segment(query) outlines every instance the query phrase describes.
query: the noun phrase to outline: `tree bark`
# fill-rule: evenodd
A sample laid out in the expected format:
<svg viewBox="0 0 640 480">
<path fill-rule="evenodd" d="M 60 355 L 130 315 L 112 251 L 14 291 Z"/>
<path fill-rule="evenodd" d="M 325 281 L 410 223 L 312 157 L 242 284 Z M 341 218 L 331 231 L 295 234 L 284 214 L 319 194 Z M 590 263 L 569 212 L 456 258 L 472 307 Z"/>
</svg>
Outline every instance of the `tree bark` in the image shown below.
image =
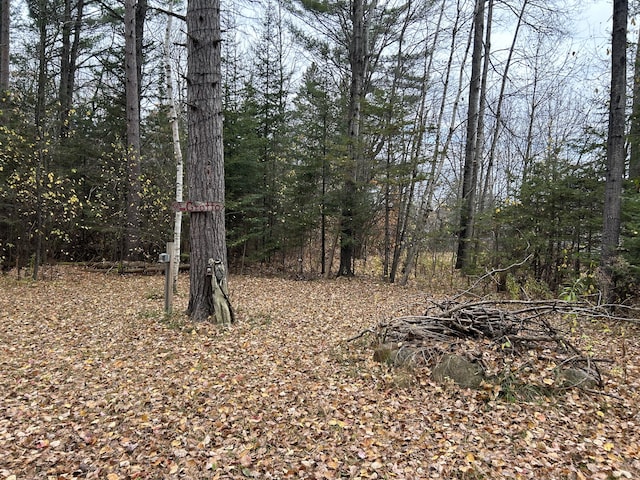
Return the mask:
<svg viewBox="0 0 640 480">
<path fill-rule="evenodd" d="M 607 149 L 607 165 L 604 206 L 604 216 L 600 265 L 604 275 L 602 288 L 605 300 L 611 300 L 613 284 L 612 276 L 614 263 L 618 253 L 621 220 L 620 218 L 622 187 L 625 159 L 625 116 L 626 94 L 626 52 L 628 5 L 628 0 L 614 0 L 613 7 L 613 18 L 611 58 L 611 84 Z"/>
<path fill-rule="evenodd" d="M 180 140 L 178 115 L 174 95 L 174 91 L 173 70 L 171 65 L 170 48 L 170 36 L 172 29 L 172 16 L 170 13 L 167 18 L 164 47 L 165 73 L 167 85 L 167 92 L 169 112 L 169 120 L 171 124 L 173 149 L 176 168 L 175 201 L 178 202 L 183 202 L 183 158 Z M 174 252 L 167 252 L 174 256 L 172 279 L 172 289 L 177 292 L 178 276 L 180 265 L 182 223 L 182 212 L 178 210 L 174 215 Z"/>
<path fill-rule="evenodd" d="M 192 201 L 224 202 L 224 162 L 222 128 L 220 0 L 189 0 L 187 10 L 187 116 L 188 138 L 187 173 L 189 192 Z M 191 247 L 190 262 L 190 297 L 187 312 L 193 321 L 205 320 L 214 314 L 213 293 L 210 279 L 207 275 L 208 258 L 227 263 L 225 234 L 224 211 L 218 210 L 213 212 L 195 212 L 191 213 L 190 238 Z"/>
<path fill-rule="evenodd" d="M 4 93 L 9 89 L 10 73 L 10 0 L 1 0 L 0 3 L 0 92 Z"/>
<path fill-rule="evenodd" d="M 130 260 L 136 259 L 140 254 L 139 230 L 140 226 L 139 208 L 140 204 L 140 176 L 141 172 L 140 155 L 140 111 L 136 46 L 136 31 L 135 0 L 125 0 L 125 81 L 127 128 L 127 146 L 126 155 L 128 178 L 127 190 L 126 219 L 124 246 L 124 257 Z"/>
<path fill-rule="evenodd" d="M 467 134 L 465 150 L 465 158 L 461 199 L 460 224 L 458 236 L 458 247 L 455 268 L 460 269 L 468 268 L 470 262 L 471 242 L 473 231 L 474 214 L 476 190 L 478 164 L 477 151 L 477 143 L 480 102 L 481 81 L 483 50 L 484 20 L 485 0 L 476 0 L 476 6 L 473 25 L 474 31 L 474 43 L 472 57 L 472 65 L 467 120 Z"/>
<path fill-rule="evenodd" d="M 62 41 L 60 70 L 59 99 L 59 130 L 58 134 L 61 139 L 65 139 L 69 133 L 68 119 L 72 106 L 73 94 L 75 87 L 75 75 L 77 68 L 77 62 L 80 43 L 80 36 L 84 10 L 84 0 L 78 0 L 76 7 L 76 14 L 74 19 L 71 3 L 71 0 L 65 0 L 61 42 Z"/>
<path fill-rule="evenodd" d="M 639 30 L 634 62 L 633 89 L 632 110 L 630 119 L 629 146 L 630 157 L 629 162 L 629 178 L 634 181 L 636 190 L 640 192 L 640 32 Z"/>
<path fill-rule="evenodd" d="M 351 36 L 349 44 L 349 61 L 351 73 L 348 113 L 348 153 L 350 165 L 347 172 L 347 176 L 343 188 L 340 240 L 340 264 L 337 276 L 354 276 L 354 271 L 353 265 L 355 248 L 357 241 L 354 218 L 357 206 L 358 185 L 358 173 L 362 155 L 360 130 L 361 110 L 364 82 L 367 71 L 368 57 L 367 24 L 365 20 L 365 0 L 353 0 L 351 6 Z"/>
</svg>

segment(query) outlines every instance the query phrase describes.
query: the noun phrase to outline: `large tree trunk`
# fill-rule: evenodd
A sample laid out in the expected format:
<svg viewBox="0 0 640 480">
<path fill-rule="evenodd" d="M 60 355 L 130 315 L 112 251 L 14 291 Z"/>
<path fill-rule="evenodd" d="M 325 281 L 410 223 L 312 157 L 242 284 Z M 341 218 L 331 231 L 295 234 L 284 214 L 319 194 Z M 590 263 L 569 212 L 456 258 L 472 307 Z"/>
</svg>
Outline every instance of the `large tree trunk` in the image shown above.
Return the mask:
<svg viewBox="0 0 640 480">
<path fill-rule="evenodd" d="M 189 192 L 192 201 L 224 203 L 224 167 L 222 125 L 220 0 L 189 0 L 187 11 L 187 49 L 188 53 L 187 68 L 187 96 L 188 152 L 187 173 Z M 224 211 L 220 209 L 212 212 L 191 212 L 190 237 L 191 250 L 190 259 L 190 298 L 187 312 L 193 321 L 202 321 L 214 314 L 213 295 L 211 281 L 207 274 L 208 259 L 220 260 L 226 265 L 226 253 Z"/>
<path fill-rule="evenodd" d="M 460 222 L 458 237 L 458 246 L 455 269 L 463 269 L 468 267 L 470 262 L 471 244 L 473 233 L 474 213 L 477 184 L 478 159 L 477 152 L 478 127 L 480 112 L 480 101 L 483 48 L 485 0 L 476 0 L 476 7 L 473 25 L 474 31 L 474 43 L 472 57 L 472 68 L 469 95 L 469 102 L 467 118 L 467 134 L 465 152 L 465 159 L 462 183 Z"/>
<path fill-rule="evenodd" d="M 140 117 L 138 75 L 136 48 L 136 33 L 135 0 L 125 0 L 125 79 L 126 101 L 127 131 L 127 147 L 126 156 L 128 177 L 127 190 L 126 220 L 124 244 L 124 255 L 128 260 L 136 259 L 140 254 L 139 228 L 140 224 L 139 210 L 140 204 L 140 176 L 141 172 L 140 155 Z"/>
<path fill-rule="evenodd" d="M 607 144 L 607 165 L 604 207 L 604 215 L 601 260 L 600 264 L 603 271 L 603 292 L 606 300 L 611 300 L 613 283 L 612 279 L 613 267 L 618 251 L 621 221 L 620 216 L 621 206 L 622 184 L 625 160 L 625 116 L 626 94 L 626 50 L 628 7 L 628 0 L 614 0 L 611 58 L 612 63 L 608 137 Z"/>
<path fill-rule="evenodd" d="M 353 0 L 351 8 L 351 20 L 352 28 L 349 49 L 349 58 L 351 73 L 348 114 L 349 167 L 343 189 L 340 241 L 340 264 L 337 276 L 352 276 L 354 272 L 353 265 L 355 249 L 357 238 L 356 226 L 354 221 L 355 209 L 359 207 L 356 199 L 358 195 L 358 172 L 362 153 L 360 129 L 361 113 L 361 104 L 367 65 L 368 46 L 367 37 L 367 25 L 365 19 L 365 0 Z"/>
<path fill-rule="evenodd" d="M 0 91 L 3 94 L 9 89 L 10 71 L 10 0 L 0 0 Z"/>
</svg>

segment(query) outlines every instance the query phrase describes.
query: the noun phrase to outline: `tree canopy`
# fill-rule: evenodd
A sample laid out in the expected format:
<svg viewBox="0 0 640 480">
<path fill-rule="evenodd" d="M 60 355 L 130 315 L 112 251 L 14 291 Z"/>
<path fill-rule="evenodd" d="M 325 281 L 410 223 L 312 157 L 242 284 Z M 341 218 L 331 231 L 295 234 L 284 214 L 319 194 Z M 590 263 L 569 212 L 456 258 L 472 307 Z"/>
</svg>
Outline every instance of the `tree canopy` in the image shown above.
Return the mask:
<svg viewBox="0 0 640 480">
<path fill-rule="evenodd" d="M 255 265 L 304 275 L 359 274 L 365 262 L 380 262 L 380 275 L 391 281 L 406 281 L 418 270 L 456 254 L 462 221 L 466 223 L 464 273 L 502 268 L 529 258 L 526 272 L 555 290 L 595 267 L 600 253 L 607 128 L 608 86 L 603 80 L 610 66 L 582 45 L 571 5 L 525 0 L 502 3 L 470 1 L 315 2 L 268 0 L 222 5 L 221 86 L 226 195 L 225 214 L 230 268 L 240 270 Z M 135 217 L 135 250 L 152 262 L 173 234 L 171 203 L 175 192 L 174 126 L 167 98 L 167 72 L 175 77 L 173 91 L 180 141 L 187 146 L 187 52 L 184 26 L 166 30 L 169 14 L 175 24 L 185 19 L 186 4 L 137 6 L 136 28 L 125 27 L 125 10 L 121 4 L 31 0 L 12 20 L 10 81 L 0 100 L 0 258 L 3 269 L 35 268 L 42 262 L 122 260 L 131 250 L 131 225 Z M 131 78 L 122 62 L 128 31 L 141 36 L 134 52 L 138 68 L 140 119 L 128 117 L 126 80 Z M 622 245 L 633 245 L 633 188 L 623 206 Z M 131 169 L 131 121 L 139 122 L 139 171 Z M 469 92 L 478 93 L 473 132 L 469 127 Z M 186 218 L 183 251 L 188 258 L 190 221 Z M 606 49 L 610 42 L 606 37 L 595 48 Z M 620 258 L 633 263 L 633 253 Z M 635 44 L 626 53 L 635 56 Z"/>
</svg>

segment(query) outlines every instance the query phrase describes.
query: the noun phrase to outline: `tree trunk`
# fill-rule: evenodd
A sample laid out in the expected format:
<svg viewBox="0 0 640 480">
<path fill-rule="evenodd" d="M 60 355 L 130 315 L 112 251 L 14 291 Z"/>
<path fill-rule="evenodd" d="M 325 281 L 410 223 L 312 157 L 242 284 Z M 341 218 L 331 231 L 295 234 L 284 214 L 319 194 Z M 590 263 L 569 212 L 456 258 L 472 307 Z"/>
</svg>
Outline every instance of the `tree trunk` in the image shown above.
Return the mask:
<svg viewBox="0 0 640 480">
<path fill-rule="evenodd" d="M 222 125 L 220 0 L 189 0 L 187 10 L 187 103 L 188 151 L 187 174 L 189 193 L 192 201 L 224 202 L 224 167 Z M 190 297 L 187 312 L 193 321 L 202 321 L 214 314 L 213 294 L 211 281 L 207 274 L 208 259 L 220 260 L 223 264 L 227 263 L 225 236 L 224 211 L 220 209 L 212 212 L 191 212 L 190 239 L 191 246 L 190 263 Z"/>
<path fill-rule="evenodd" d="M 140 111 L 136 46 L 136 31 L 135 0 L 125 0 L 125 81 L 127 125 L 127 147 L 126 156 L 128 177 L 124 253 L 125 258 L 132 260 L 138 258 L 141 252 L 139 236 L 140 220 L 139 214 L 140 200 L 140 176 L 141 172 L 140 155 Z"/>
<path fill-rule="evenodd" d="M 409 238 L 409 248 L 405 260 L 402 277 L 400 281 L 400 285 L 406 285 L 409 277 L 415 266 L 425 228 L 432 206 L 436 186 L 441 174 L 447 154 L 456 130 L 454 125 L 450 125 L 445 140 L 441 144 L 441 129 L 443 125 L 445 112 L 449 98 L 448 94 L 454 57 L 456 52 L 457 35 L 461 18 L 461 7 L 458 3 L 458 10 L 451 38 L 449 56 L 444 77 L 443 93 L 441 99 L 436 127 L 436 133 L 435 144 L 427 186 L 420 203 L 416 216 L 416 221 Z M 451 118 L 456 118 L 461 98 L 464 73 L 469 51 L 473 40 L 473 31 L 470 30 L 466 41 L 466 45 L 458 76 L 458 86 L 451 113 Z"/>
<path fill-rule="evenodd" d="M 76 7 L 76 14 L 74 19 L 71 3 L 71 0 L 65 0 L 65 4 L 63 17 L 62 36 L 61 40 L 62 44 L 61 53 L 59 95 L 59 130 L 58 134 L 61 139 L 65 139 L 69 133 L 68 117 L 72 107 L 73 95 L 75 87 L 75 73 L 77 69 L 77 61 L 80 44 L 80 35 L 83 16 L 84 4 L 84 0 L 78 0 Z"/>
<path fill-rule="evenodd" d="M 478 125 L 480 112 L 479 108 L 482 74 L 483 43 L 484 27 L 484 12 L 485 0 L 476 0 L 476 6 L 473 25 L 474 31 L 474 43 L 472 57 L 472 68 L 469 95 L 469 99 L 467 119 L 467 133 L 465 151 L 465 159 L 462 184 L 460 223 L 458 238 L 458 246 L 455 269 L 465 269 L 470 265 L 471 242 L 473 231 L 474 214 L 478 166 L 477 149 Z"/>
<path fill-rule="evenodd" d="M 640 31 L 639 29 L 634 62 L 633 89 L 632 109 L 630 121 L 629 142 L 629 150 L 630 154 L 629 165 L 629 178 L 634 181 L 636 190 L 640 192 Z"/>
<path fill-rule="evenodd" d="M 351 7 L 351 24 L 352 28 L 349 46 L 349 59 L 351 74 L 348 113 L 348 148 L 349 164 L 343 189 L 340 241 L 340 264 L 337 276 L 354 276 L 353 266 L 355 249 L 357 242 L 356 226 L 354 221 L 355 209 L 359 207 L 356 199 L 359 193 L 358 182 L 358 175 L 362 154 L 360 129 L 361 113 L 361 105 L 364 82 L 367 71 L 368 56 L 367 27 L 365 19 L 365 0 L 353 0 Z"/>
<path fill-rule="evenodd" d="M 427 129 L 428 110 L 426 106 L 427 91 L 431 75 L 431 70 L 434 58 L 432 49 L 424 48 L 425 61 L 420 88 L 420 99 L 416 115 L 414 118 L 415 132 L 410 141 L 409 154 L 412 171 L 409 186 L 409 190 L 400 203 L 400 208 L 396 225 L 394 249 L 388 278 L 390 283 L 395 283 L 400 261 L 407 248 L 407 237 L 409 233 L 411 215 L 414 210 L 414 198 L 416 190 L 417 179 L 420 172 L 420 166 L 424 156 L 422 150 L 424 138 L 424 133 Z M 445 8 L 441 8 L 432 45 L 437 45 L 440 31 L 440 27 Z M 417 211 L 414 224 L 417 228 L 420 211 Z M 400 63 L 396 67 L 399 73 Z M 402 54 L 399 50 L 398 55 Z"/>
<path fill-rule="evenodd" d="M 520 30 L 524 20 L 524 13 L 528 4 L 528 0 L 524 0 L 519 13 L 517 23 L 503 73 L 498 101 L 495 111 L 495 121 L 492 135 L 492 140 L 489 152 L 488 164 L 486 169 L 484 183 L 480 200 L 480 210 L 482 211 L 488 199 L 491 186 L 491 179 L 492 173 L 502 121 L 502 108 L 505 96 L 506 86 L 509 76 L 509 72 L 513 56 L 519 35 Z"/>
<path fill-rule="evenodd" d="M 480 182 L 478 174 L 483 160 L 485 144 L 485 114 L 487 99 L 487 79 L 490 66 L 491 34 L 494 0 L 486 0 L 488 4 L 485 32 L 484 51 L 484 59 L 483 64 L 480 95 L 477 127 L 475 156 L 476 172 L 473 181 L 476 191 L 475 196 L 477 200 L 473 203 L 479 204 L 473 206 L 474 212 L 472 226 L 472 233 L 474 227 L 476 211 L 482 212 L 480 204 L 482 203 L 482 192 L 477 192 Z M 489 178 L 489 173 L 487 170 L 484 177 Z"/>
<path fill-rule="evenodd" d="M 9 88 L 10 74 L 10 0 L 0 0 L 0 91 L 3 95 Z"/>
<path fill-rule="evenodd" d="M 172 16 L 171 11 L 167 18 L 164 47 L 165 73 L 167 85 L 167 92 L 169 112 L 169 120 L 171 124 L 173 149 L 176 166 L 176 175 L 175 198 L 176 202 L 183 202 L 183 158 L 180 141 L 178 115 L 175 102 L 174 93 L 174 85 L 170 54 L 170 36 L 172 29 Z M 178 210 L 174 215 L 174 251 L 169 253 L 174 256 L 173 270 L 172 275 L 172 284 L 174 292 L 177 292 L 178 277 L 180 264 L 182 221 L 182 212 Z"/>
<path fill-rule="evenodd" d="M 405 70 L 406 55 L 404 55 L 405 37 L 413 16 L 412 0 L 406 3 L 407 11 L 398 36 L 394 73 L 387 102 L 384 123 L 386 150 L 384 197 L 385 220 L 384 225 L 384 249 L 383 278 L 394 283 L 399 259 L 404 247 L 404 242 L 409 214 L 412 208 L 416 182 L 421 146 L 422 133 L 425 129 L 424 100 L 424 86 L 429 75 L 431 60 L 433 56 L 425 48 L 425 55 L 429 55 L 430 61 L 425 63 L 423 74 L 422 93 L 415 121 L 416 131 L 422 132 L 412 138 L 420 138 L 412 143 L 414 148 L 399 147 L 403 152 L 404 162 L 412 164 L 412 172 L 408 188 L 404 182 L 397 187 L 398 197 L 401 208 L 395 223 L 393 247 L 393 255 L 391 255 L 392 244 L 391 235 L 391 212 L 393 205 L 391 198 L 391 187 L 393 180 L 393 165 L 395 153 L 398 149 L 395 141 L 397 134 L 397 105 L 403 101 L 398 94 L 399 87 Z"/>
<path fill-rule="evenodd" d="M 626 94 L 626 44 L 627 34 L 628 0 L 614 0 L 613 7 L 611 86 L 607 148 L 607 165 L 604 206 L 604 215 L 601 258 L 600 265 L 604 275 L 602 288 L 605 300 L 611 300 L 613 284 L 612 276 L 613 268 L 618 251 L 621 219 L 620 219 L 622 184 L 625 160 L 625 116 Z"/>
<path fill-rule="evenodd" d="M 142 67 L 144 64 L 144 29 L 147 11 L 148 11 L 148 0 L 135 0 L 135 38 L 136 72 L 138 84 L 138 102 L 140 102 L 142 95 Z"/>
<path fill-rule="evenodd" d="M 37 133 L 37 162 L 35 172 L 36 192 L 36 203 L 37 207 L 35 237 L 35 247 L 32 278 L 38 280 L 39 268 L 42 260 L 45 219 L 43 213 L 43 204 L 44 177 L 46 173 L 46 160 L 45 153 L 47 149 L 44 134 L 44 127 L 46 103 L 47 64 L 49 60 L 46 50 L 47 40 L 47 22 L 49 15 L 44 1 L 39 1 L 36 21 L 38 26 L 39 35 L 38 48 L 38 78 L 35 114 L 35 125 Z"/>
</svg>

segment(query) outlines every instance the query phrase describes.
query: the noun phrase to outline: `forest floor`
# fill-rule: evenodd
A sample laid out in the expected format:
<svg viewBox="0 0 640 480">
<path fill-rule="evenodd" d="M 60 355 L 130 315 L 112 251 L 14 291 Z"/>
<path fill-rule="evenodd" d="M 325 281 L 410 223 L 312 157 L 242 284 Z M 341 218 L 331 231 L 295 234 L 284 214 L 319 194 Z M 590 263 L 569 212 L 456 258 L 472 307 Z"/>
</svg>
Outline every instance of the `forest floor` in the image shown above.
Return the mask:
<svg viewBox="0 0 640 480">
<path fill-rule="evenodd" d="M 395 369 L 373 362 L 371 346 L 365 337 L 351 342 L 345 341 L 384 319 L 423 312 L 428 299 L 447 293 L 385 284 L 367 278 L 303 281 L 251 276 L 231 276 L 231 297 L 239 321 L 230 328 L 190 323 L 181 315 L 163 316 L 163 276 L 122 276 L 57 266 L 47 279 L 35 283 L 4 274 L 0 282 L 0 479 L 123 479 L 312 478 L 484 479 L 515 478 L 566 479 L 640 478 L 640 330 L 630 323 L 583 322 L 579 333 L 595 356 L 614 360 L 602 371 L 606 386 L 601 393 L 568 390 L 529 401 L 510 400 L 486 390 L 472 390 L 431 382 L 427 371 Z M 181 277 L 176 311 L 184 311 L 187 301 L 187 277 Z"/>
</svg>

